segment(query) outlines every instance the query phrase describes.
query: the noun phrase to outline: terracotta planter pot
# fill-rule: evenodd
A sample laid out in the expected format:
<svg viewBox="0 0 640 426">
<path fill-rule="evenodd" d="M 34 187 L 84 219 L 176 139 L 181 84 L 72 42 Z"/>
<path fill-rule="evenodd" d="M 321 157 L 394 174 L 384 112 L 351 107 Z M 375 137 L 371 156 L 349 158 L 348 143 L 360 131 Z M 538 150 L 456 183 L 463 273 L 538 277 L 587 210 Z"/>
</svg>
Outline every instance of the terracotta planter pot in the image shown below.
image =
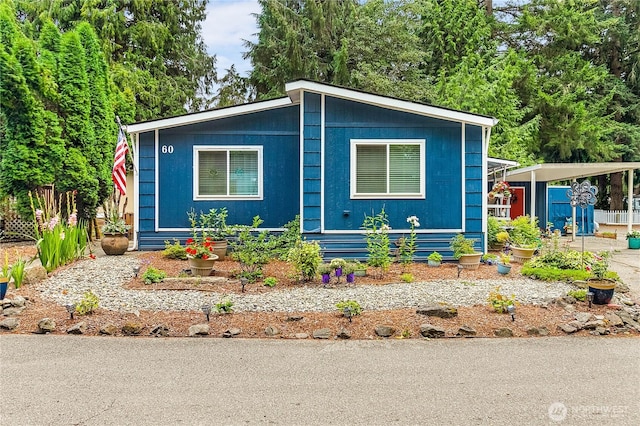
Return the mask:
<svg viewBox="0 0 640 426">
<path fill-rule="evenodd" d="M 218 256 L 218 260 L 223 260 L 225 259 L 228 247 L 228 242 L 225 240 L 218 240 L 214 241 L 213 253 Z"/>
<path fill-rule="evenodd" d="M 482 255 L 482 253 L 476 253 L 472 254 L 462 254 L 458 260 L 459 264 L 465 269 L 478 269 Z"/>
<path fill-rule="evenodd" d="M 123 255 L 127 251 L 129 246 L 129 242 L 128 238 L 126 234 L 104 234 L 101 240 L 101 246 L 106 255 Z"/>
<path fill-rule="evenodd" d="M 519 263 L 524 263 L 528 260 L 532 258 L 535 251 L 535 248 L 529 248 L 511 247 L 512 253 L 514 260 L 515 261 Z"/>
<path fill-rule="evenodd" d="M 210 275 L 213 270 L 214 262 L 218 259 L 218 255 L 212 254 L 208 259 L 194 258 L 188 256 L 188 260 L 191 272 L 195 276 L 206 276 Z"/>
</svg>

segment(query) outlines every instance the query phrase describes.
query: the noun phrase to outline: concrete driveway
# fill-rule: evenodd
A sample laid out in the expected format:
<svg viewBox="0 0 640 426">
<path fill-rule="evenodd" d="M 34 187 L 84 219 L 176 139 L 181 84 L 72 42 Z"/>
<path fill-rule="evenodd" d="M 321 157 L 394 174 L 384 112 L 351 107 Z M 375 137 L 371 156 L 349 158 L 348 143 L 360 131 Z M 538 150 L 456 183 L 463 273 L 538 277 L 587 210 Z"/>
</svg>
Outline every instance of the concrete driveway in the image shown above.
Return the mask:
<svg viewBox="0 0 640 426">
<path fill-rule="evenodd" d="M 353 341 L 317 342 L 313 341 L 170 338 L 172 339 L 4 335 L 0 339 L 0 377 L 2 381 L 0 425 L 127 425 L 282 424 L 286 425 L 361 424 L 373 425 L 404 424 L 507 425 L 516 424 L 586 424 L 640 425 L 640 338 L 564 338 Z"/>
</svg>

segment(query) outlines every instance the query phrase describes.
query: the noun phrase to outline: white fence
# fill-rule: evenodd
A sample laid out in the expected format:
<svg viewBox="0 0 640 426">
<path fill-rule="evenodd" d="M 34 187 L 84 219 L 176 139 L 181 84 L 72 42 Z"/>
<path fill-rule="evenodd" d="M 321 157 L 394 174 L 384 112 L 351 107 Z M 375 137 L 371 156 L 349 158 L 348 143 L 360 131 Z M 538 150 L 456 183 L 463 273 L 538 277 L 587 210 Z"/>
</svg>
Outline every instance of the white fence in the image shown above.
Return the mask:
<svg viewBox="0 0 640 426">
<path fill-rule="evenodd" d="M 619 224 L 624 225 L 628 224 L 628 210 L 600 210 L 596 209 L 594 212 L 594 218 L 595 222 L 602 224 Z M 633 214 L 632 218 L 633 224 L 640 224 L 640 210 L 633 210 Z"/>
</svg>

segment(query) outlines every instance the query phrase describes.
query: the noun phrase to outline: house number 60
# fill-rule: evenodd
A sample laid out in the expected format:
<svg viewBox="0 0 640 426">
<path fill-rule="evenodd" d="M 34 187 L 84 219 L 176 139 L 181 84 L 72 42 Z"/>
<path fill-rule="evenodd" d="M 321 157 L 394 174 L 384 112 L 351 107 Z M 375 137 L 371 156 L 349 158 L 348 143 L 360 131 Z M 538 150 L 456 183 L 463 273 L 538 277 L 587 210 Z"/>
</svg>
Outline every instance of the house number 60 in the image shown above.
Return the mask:
<svg viewBox="0 0 640 426">
<path fill-rule="evenodd" d="M 173 145 L 162 145 L 161 150 L 162 153 L 165 154 L 171 154 L 174 152 L 174 148 Z"/>
</svg>

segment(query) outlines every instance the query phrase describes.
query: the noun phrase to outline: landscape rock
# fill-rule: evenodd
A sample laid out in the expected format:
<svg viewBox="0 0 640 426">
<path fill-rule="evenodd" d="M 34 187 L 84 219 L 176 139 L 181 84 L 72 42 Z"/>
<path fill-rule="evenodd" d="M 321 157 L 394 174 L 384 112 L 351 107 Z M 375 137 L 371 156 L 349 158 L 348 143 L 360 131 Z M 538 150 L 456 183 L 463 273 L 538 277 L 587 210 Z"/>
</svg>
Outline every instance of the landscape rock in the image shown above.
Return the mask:
<svg viewBox="0 0 640 426">
<path fill-rule="evenodd" d="M 624 325 L 624 323 L 622 319 L 616 314 L 612 312 L 609 312 L 605 314 L 605 320 L 608 321 L 611 326 L 620 326 Z"/>
<path fill-rule="evenodd" d="M 341 339 L 350 339 L 352 335 L 350 331 L 344 328 L 343 328 L 338 332 L 337 337 Z"/>
<path fill-rule="evenodd" d="M 265 328 L 265 334 L 268 336 L 275 336 L 280 334 L 280 332 L 279 328 L 275 326 L 270 325 Z"/>
<path fill-rule="evenodd" d="M 471 337 L 477 335 L 477 331 L 473 328 L 467 325 L 462 325 L 458 330 L 456 334 L 458 336 Z"/>
<path fill-rule="evenodd" d="M 605 335 L 609 334 L 609 330 L 603 327 L 597 327 L 597 328 L 589 333 L 592 335 Z"/>
<path fill-rule="evenodd" d="M 297 339 L 306 339 L 310 336 L 306 333 L 297 333 L 293 336 Z"/>
<path fill-rule="evenodd" d="M 316 339 L 329 339 L 331 336 L 331 330 L 328 328 L 321 328 L 323 329 L 318 329 L 313 331 L 313 338 Z"/>
<path fill-rule="evenodd" d="M 594 315 L 589 312 L 577 312 L 574 314 L 574 318 L 578 321 L 582 323 L 585 323 L 593 320 L 594 319 Z"/>
<path fill-rule="evenodd" d="M 300 315 L 291 315 L 286 318 L 286 321 L 292 322 L 297 321 L 301 321 L 304 317 Z"/>
<path fill-rule="evenodd" d="M 24 307 L 26 304 L 26 300 L 24 297 L 20 296 L 15 296 L 13 300 L 11 301 L 11 305 L 15 307 Z"/>
<path fill-rule="evenodd" d="M 565 324 L 562 324 L 558 326 L 559 329 L 564 332 L 568 334 L 576 333 L 575 332 L 579 329 L 568 323 Z"/>
<path fill-rule="evenodd" d="M 100 334 L 109 335 L 115 335 L 117 334 L 119 329 L 116 325 L 111 323 L 108 323 L 103 326 L 99 329 Z"/>
<path fill-rule="evenodd" d="M 420 333 L 423 337 L 428 338 L 440 338 L 445 336 L 445 331 L 443 328 L 431 325 L 432 324 L 422 324 L 420 327 Z"/>
<path fill-rule="evenodd" d="M 375 334 L 381 337 L 388 337 L 392 336 L 395 332 L 396 331 L 394 327 L 385 325 L 380 325 L 375 327 Z"/>
<path fill-rule="evenodd" d="M 12 330 L 18 327 L 19 323 L 18 319 L 14 318 L 7 318 L 1 321 L 0 322 L 0 328 L 8 330 Z"/>
<path fill-rule="evenodd" d="M 76 334 L 78 335 L 83 334 L 86 330 L 86 324 L 83 320 L 71 326 L 67 331 L 68 334 Z"/>
<path fill-rule="evenodd" d="M 531 336 L 548 336 L 549 334 L 549 330 L 544 326 L 540 327 L 529 327 L 526 329 L 526 333 Z"/>
<path fill-rule="evenodd" d="M 122 328 L 122 333 L 125 335 L 137 335 L 141 334 L 143 327 L 144 326 L 138 323 L 128 322 Z"/>
<path fill-rule="evenodd" d="M 197 336 L 208 335 L 210 330 L 210 328 L 208 324 L 197 324 L 189 327 L 188 331 L 188 335 L 191 337 Z"/>
<path fill-rule="evenodd" d="M 22 285 L 33 285 L 38 283 L 47 279 L 47 274 L 46 270 L 43 266 L 39 265 L 33 265 L 27 268 L 26 267 Z"/>
<path fill-rule="evenodd" d="M 494 335 L 498 337 L 513 337 L 513 332 L 510 328 L 506 327 L 505 327 L 495 330 L 494 331 Z"/>
<path fill-rule="evenodd" d="M 238 335 L 241 334 L 241 329 L 239 328 L 231 328 L 223 332 L 222 337 L 226 338 L 230 338 Z"/>
<path fill-rule="evenodd" d="M 457 309 L 454 307 L 443 305 L 445 306 L 427 306 L 418 308 L 415 313 L 428 316 L 433 316 L 441 318 L 452 318 L 458 315 Z"/>
<path fill-rule="evenodd" d="M 576 320 L 572 321 L 571 320 L 568 324 L 574 327 L 578 330 L 580 330 L 582 329 L 584 324 Z"/>
<path fill-rule="evenodd" d="M 594 330 L 598 327 L 602 327 L 606 326 L 604 320 L 594 320 L 596 321 L 591 321 L 587 322 L 582 325 L 582 329 L 590 330 Z"/>
<path fill-rule="evenodd" d="M 152 336 L 159 337 L 167 337 L 169 334 L 169 328 L 164 324 L 159 324 L 154 326 L 153 326 L 150 332 L 151 337 Z"/>
<path fill-rule="evenodd" d="M 38 323 L 38 328 L 36 332 L 40 334 L 43 334 L 55 331 L 56 325 L 55 321 L 50 318 L 42 318 Z"/>
<path fill-rule="evenodd" d="M 24 305 L 23 307 L 10 307 L 3 309 L 3 315 L 6 316 L 10 316 L 19 315 L 25 309 Z"/>
</svg>

